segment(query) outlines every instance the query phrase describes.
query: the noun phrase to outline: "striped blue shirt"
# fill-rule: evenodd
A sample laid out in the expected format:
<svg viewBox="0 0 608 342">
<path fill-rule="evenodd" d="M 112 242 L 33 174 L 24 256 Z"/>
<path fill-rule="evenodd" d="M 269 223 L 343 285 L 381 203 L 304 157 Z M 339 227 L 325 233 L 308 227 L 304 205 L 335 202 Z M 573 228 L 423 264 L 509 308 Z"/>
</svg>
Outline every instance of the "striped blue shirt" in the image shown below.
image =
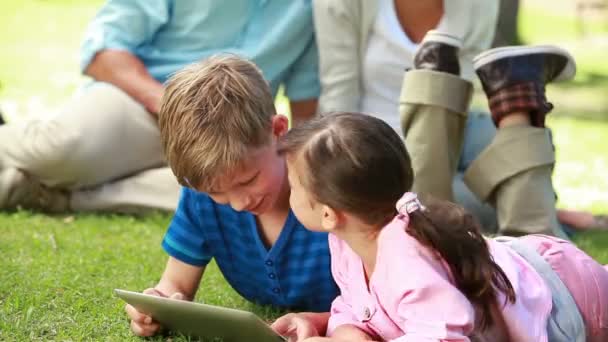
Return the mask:
<svg viewBox="0 0 608 342">
<path fill-rule="evenodd" d="M 173 73 L 187 65 L 218 53 L 232 53 L 252 60 L 262 71 L 274 94 L 282 83 L 288 98 L 294 101 L 317 98 L 320 91 L 317 49 L 314 34 L 311 0 L 199 0 L 193 1 L 161 0 L 107 0 L 87 29 L 81 51 L 81 69 L 86 69 L 97 52 L 106 49 L 127 51 L 138 57 L 157 81 L 163 82 Z"/>
<path fill-rule="evenodd" d="M 330 261 L 327 234 L 309 231 L 304 228 L 291 211 L 277 240 L 270 250 L 266 248 L 258 233 L 258 227 L 254 214 L 236 211 L 228 205 L 216 204 L 208 195 L 183 187 L 177 210 L 162 243 L 163 247 L 168 254 L 181 261 L 196 266 L 205 266 L 213 257 L 230 285 L 247 300 L 261 304 L 291 309 L 322 312 L 329 311 L 331 303 L 338 293 L 338 289 L 331 276 Z"/>
</svg>

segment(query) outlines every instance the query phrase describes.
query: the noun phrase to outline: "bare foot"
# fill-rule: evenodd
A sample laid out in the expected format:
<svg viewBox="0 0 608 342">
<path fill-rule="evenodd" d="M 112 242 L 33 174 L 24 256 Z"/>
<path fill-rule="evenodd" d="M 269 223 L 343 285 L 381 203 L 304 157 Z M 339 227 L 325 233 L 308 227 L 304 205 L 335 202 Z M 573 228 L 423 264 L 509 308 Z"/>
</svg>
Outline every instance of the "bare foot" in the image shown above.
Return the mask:
<svg viewBox="0 0 608 342">
<path fill-rule="evenodd" d="M 558 209 L 557 214 L 558 220 L 562 223 L 566 224 L 577 230 L 608 230 L 608 217 L 603 215 L 594 215 L 589 212 L 580 210 Z"/>
</svg>

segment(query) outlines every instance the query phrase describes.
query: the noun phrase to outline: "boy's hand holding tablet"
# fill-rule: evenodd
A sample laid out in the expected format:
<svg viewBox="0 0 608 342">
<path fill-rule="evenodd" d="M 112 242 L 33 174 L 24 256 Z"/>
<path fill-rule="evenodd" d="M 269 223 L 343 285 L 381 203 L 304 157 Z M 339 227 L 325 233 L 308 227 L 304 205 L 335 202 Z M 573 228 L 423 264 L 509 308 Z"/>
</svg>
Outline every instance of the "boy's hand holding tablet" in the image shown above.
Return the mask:
<svg viewBox="0 0 608 342">
<path fill-rule="evenodd" d="M 285 340 L 268 326 L 263 320 L 251 312 L 210 305 L 182 300 L 175 300 L 184 297 L 179 293 L 175 293 L 168 297 L 157 289 L 152 288 L 140 293 L 116 289 L 115 294 L 128 303 L 126 309 L 132 320 L 131 327 L 134 333 L 140 336 L 151 336 L 157 333 L 162 326 L 175 332 L 194 337 L 214 338 L 218 337 L 228 341 L 243 341 L 276 342 Z"/>
<path fill-rule="evenodd" d="M 133 306 L 128 303 L 125 306 L 125 310 L 130 318 L 131 320 L 131 330 L 137 335 L 143 337 L 149 337 L 157 334 L 162 326 L 150 316 L 140 312 Z M 162 297 L 167 297 L 167 295 L 154 288 L 149 288 L 143 291 L 143 294 Z M 169 298 L 177 300 L 184 300 L 184 295 L 178 292 L 172 294 Z"/>
</svg>

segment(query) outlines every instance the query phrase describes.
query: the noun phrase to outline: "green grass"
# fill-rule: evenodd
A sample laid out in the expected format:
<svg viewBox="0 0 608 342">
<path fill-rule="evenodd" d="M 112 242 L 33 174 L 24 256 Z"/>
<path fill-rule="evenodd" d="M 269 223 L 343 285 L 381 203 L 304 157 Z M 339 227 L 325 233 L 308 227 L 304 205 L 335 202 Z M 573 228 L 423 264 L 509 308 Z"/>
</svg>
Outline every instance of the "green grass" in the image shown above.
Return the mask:
<svg viewBox="0 0 608 342">
<path fill-rule="evenodd" d="M 608 122 L 603 122 L 565 117 L 557 117 L 549 119 L 549 125 L 554 133 L 554 142 L 556 146 L 556 157 L 557 161 L 554 172 L 554 183 L 559 195 L 559 206 L 564 206 L 590 210 L 599 213 L 608 213 L 608 179 L 606 175 L 608 168 L 608 155 L 605 148 L 608 137 Z"/>
<path fill-rule="evenodd" d="M 0 341 L 53 340 L 140 340 L 131 336 L 123 309 L 123 302 L 113 296 L 112 289 L 118 288 L 139 290 L 155 285 L 164 267 L 166 256 L 159 246 L 170 216 L 166 214 L 152 214 L 141 218 L 109 215 L 84 215 L 52 217 L 23 211 L 10 214 L 0 214 L 0 253 L 3 257 L 0 266 Z M 266 318 L 275 317 L 277 311 L 247 303 L 226 284 L 215 264 L 211 264 L 206 272 L 204 282 L 196 299 L 207 303 L 251 310 Z M 181 337 L 173 340 L 186 340 Z"/>
<path fill-rule="evenodd" d="M 559 42 L 576 40 L 582 37 L 608 33 L 608 26 L 606 23 L 606 17 L 594 16 L 584 16 L 585 22 L 582 26 L 583 32 L 580 31 L 580 20 L 569 10 L 574 8 L 573 3 L 568 3 L 555 4 L 548 1 L 537 1 L 521 1 L 522 5 L 520 13 L 519 24 L 519 32 L 525 41 L 532 41 Z"/>
<path fill-rule="evenodd" d="M 138 290 L 154 285 L 162 272 L 167 257 L 159 246 L 171 215 L 161 213 L 137 217 L 114 215 L 97 215 L 49 216 L 22 211 L 0 215 L 0 341 L 59 340 L 83 340 L 140 341 L 130 333 L 121 301 L 114 297 L 111 290 L 117 287 Z M 577 38 L 571 29 L 572 19 L 524 7 L 522 35 L 527 42 L 562 41 L 573 46 L 580 70 L 575 82 L 551 88 L 549 94 L 558 110 L 550 116 L 549 123 L 554 132 L 558 159 L 554 180 L 560 196 L 560 205 L 586 209 L 596 212 L 608 212 L 608 156 L 604 147 L 608 137 L 608 105 L 606 101 L 608 66 L 605 62 L 606 53 L 598 47 L 571 43 Z M 78 48 L 84 27 L 102 1 L 34 0 L 0 1 L 0 84 L 0 105 L 13 120 L 32 115 L 46 115 L 64 101 L 83 80 L 78 73 Z M 277 316 L 277 311 L 246 303 L 227 284 L 213 263 L 207 270 L 197 299 L 213 304 L 252 310 L 268 319 Z M 608 234 L 590 233 L 576 237 L 577 243 L 600 262 L 608 263 Z M 602 28 L 593 26 L 594 33 L 603 34 Z M 170 337 L 173 341 L 188 340 L 181 337 Z M 161 337 L 151 340 L 168 340 Z"/>
<path fill-rule="evenodd" d="M 18 1 L 2 1 L 0 5 L 0 45 L 2 49 L 0 56 L 0 103 L 5 111 L 13 113 L 43 115 L 65 100 L 78 84 L 82 83 L 79 73 L 78 49 L 87 23 L 94 15 L 100 1 L 79 1 L 57 0 L 50 1 L 20 0 Z"/>
</svg>

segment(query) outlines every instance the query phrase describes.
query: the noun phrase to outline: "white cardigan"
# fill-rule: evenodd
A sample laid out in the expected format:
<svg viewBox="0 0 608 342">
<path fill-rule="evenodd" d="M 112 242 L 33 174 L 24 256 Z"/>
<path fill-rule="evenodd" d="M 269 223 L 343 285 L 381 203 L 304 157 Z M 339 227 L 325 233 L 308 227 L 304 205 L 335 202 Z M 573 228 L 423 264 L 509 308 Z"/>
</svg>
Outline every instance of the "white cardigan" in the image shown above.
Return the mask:
<svg viewBox="0 0 608 342">
<path fill-rule="evenodd" d="M 314 0 L 314 19 L 320 62 L 321 95 L 319 101 L 319 112 L 323 113 L 333 111 L 361 111 L 363 62 L 367 47 L 368 38 L 378 12 L 379 0 Z M 494 37 L 498 13 L 499 0 L 445 0 L 444 5 L 445 12 L 438 29 L 461 38 L 463 42 L 463 47 L 460 52 L 460 63 L 463 77 L 470 79 L 474 76 L 472 58 L 479 53 L 489 48 Z"/>
</svg>

